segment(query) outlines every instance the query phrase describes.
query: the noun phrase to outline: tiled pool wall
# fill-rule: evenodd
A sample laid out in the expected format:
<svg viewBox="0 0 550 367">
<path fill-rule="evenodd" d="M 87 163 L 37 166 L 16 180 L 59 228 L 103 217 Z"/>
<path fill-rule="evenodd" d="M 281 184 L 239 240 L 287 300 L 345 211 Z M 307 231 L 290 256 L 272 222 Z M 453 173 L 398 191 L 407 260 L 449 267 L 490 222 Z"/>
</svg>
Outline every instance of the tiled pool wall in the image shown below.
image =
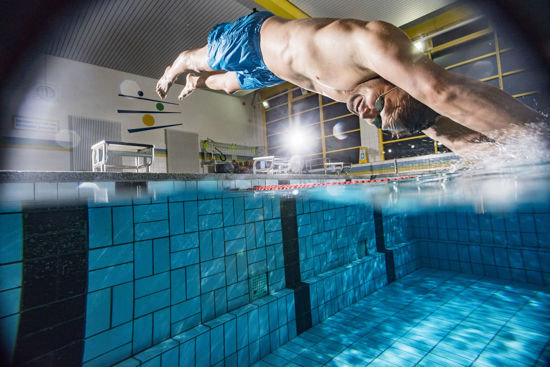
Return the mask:
<svg viewBox="0 0 550 367">
<path fill-rule="evenodd" d="M 500 214 L 480 214 L 466 208 L 419 214 L 384 214 L 381 210 L 363 204 L 347 205 L 290 196 L 258 195 L 228 190 L 239 186 L 245 189 L 263 181 L 244 181 L 238 182 L 156 182 L 148 187 L 154 191 L 153 199 L 99 203 L 53 201 L 47 207 L 11 203 L 0 210 L 0 327 L 5 355 L 12 356 L 22 364 L 39 361 L 46 365 L 105 365 L 118 363 L 122 366 L 227 365 L 248 365 L 263 357 L 298 334 L 383 286 L 423 266 L 548 285 L 550 269 L 550 210 L 548 205 L 524 206 L 517 211 Z M 115 183 L 98 183 L 101 198 L 115 189 Z M 56 199 L 67 186 L 56 185 Z M 90 195 L 90 191 L 80 190 L 82 196 Z M 262 286 L 268 283 L 268 294 Z"/>
<path fill-rule="evenodd" d="M 263 357 L 304 330 L 387 283 L 385 255 L 377 252 L 372 208 L 360 205 L 347 205 L 230 190 L 238 183 L 200 182 L 154 183 L 158 190 L 149 198 L 101 203 L 116 188 L 114 183 L 98 183 L 102 192 L 78 191 L 97 201 L 55 201 L 68 186 L 52 185 L 48 205 L 30 196 L 27 185 L 2 210 L 0 217 L 2 247 L 0 253 L 0 322 L 4 353 L 23 365 L 30 363 L 100 366 L 118 363 L 124 366 L 153 365 L 248 365 Z M 283 231 L 282 221 L 294 220 L 294 237 Z M 294 211 L 281 214 L 282 202 L 293 203 Z M 239 183 L 244 189 L 258 183 L 249 181 Z M 175 191 L 165 190 L 167 186 L 179 186 Z M 292 245 L 296 253 L 296 262 L 292 261 Z M 26 194 L 28 201 L 19 202 Z"/>
<path fill-rule="evenodd" d="M 547 201 L 534 205 L 523 205 L 515 211 L 477 213 L 471 209 L 455 209 L 408 216 L 408 233 L 417 240 L 420 261 L 422 266 L 492 277 L 546 286 L 550 286 L 550 205 Z"/>
</svg>

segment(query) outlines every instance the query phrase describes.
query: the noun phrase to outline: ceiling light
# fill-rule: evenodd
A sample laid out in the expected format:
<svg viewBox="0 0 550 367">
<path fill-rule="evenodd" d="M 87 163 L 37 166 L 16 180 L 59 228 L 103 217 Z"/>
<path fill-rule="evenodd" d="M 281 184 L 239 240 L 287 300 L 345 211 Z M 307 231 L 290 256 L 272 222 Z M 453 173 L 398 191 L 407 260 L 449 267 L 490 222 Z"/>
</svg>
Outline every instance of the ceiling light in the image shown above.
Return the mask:
<svg viewBox="0 0 550 367">
<path fill-rule="evenodd" d="M 265 101 L 262 101 L 262 106 L 263 104 L 264 109 L 268 109 L 270 106 L 269 107 L 269 102 L 267 100 L 263 100 Z"/>
</svg>

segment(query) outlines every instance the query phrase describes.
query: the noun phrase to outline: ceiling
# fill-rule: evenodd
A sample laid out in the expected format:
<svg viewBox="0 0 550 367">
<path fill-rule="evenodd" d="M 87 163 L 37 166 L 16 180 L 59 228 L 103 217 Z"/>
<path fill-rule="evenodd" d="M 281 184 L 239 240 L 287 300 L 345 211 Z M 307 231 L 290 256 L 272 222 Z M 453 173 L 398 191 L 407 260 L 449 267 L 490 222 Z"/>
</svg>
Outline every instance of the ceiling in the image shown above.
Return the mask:
<svg viewBox="0 0 550 367">
<path fill-rule="evenodd" d="M 43 53 L 153 78 L 160 78 L 166 66 L 170 64 L 181 51 L 204 46 L 211 27 L 217 23 L 230 22 L 250 13 L 254 7 L 260 10 L 265 10 L 252 0 L 98 0 L 83 2 L 72 11 L 59 16 L 48 33 L 48 41 L 44 43 L 42 49 Z M 324 0 L 290 0 L 293 4 L 309 15 L 317 17 L 356 18 L 366 20 L 381 19 L 397 25 L 403 25 L 449 4 L 455 0 L 348 0 L 344 1 Z"/>
</svg>

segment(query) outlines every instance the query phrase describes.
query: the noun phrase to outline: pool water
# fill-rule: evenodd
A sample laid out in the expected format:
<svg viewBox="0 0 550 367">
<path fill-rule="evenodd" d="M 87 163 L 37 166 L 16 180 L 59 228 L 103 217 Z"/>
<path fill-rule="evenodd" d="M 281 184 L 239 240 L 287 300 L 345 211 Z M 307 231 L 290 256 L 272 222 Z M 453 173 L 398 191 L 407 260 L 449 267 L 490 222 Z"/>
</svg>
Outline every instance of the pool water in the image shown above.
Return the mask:
<svg viewBox="0 0 550 367">
<path fill-rule="evenodd" d="M 153 181 L 136 184 L 101 182 L 3 183 L 0 217 L 0 326 L 4 358 L 17 365 L 149 366 L 266 365 L 501 366 L 545 365 L 549 360 L 550 254 L 550 200 L 549 169 L 548 165 L 478 171 L 470 169 L 442 172 L 393 182 L 335 185 L 345 179 L 280 181 L 255 177 L 242 180 Z M 253 191 L 255 185 L 332 183 L 311 189 Z"/>
</svg>

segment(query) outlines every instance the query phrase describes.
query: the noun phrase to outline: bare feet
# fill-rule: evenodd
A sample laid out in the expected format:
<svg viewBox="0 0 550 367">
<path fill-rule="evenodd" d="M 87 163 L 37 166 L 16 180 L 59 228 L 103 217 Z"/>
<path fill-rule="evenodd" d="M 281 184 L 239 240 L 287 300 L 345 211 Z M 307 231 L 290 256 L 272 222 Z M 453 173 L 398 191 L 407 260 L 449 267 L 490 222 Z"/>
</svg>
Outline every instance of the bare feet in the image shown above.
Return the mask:
<svg viewBox="0 0 550 367">
<path fill-rule="evenodd" d="M 192 73 L 188 73 L 186 77 L 186 83 L 184 88 L 177 99 L 182 100 L 190 94 L 197 88 L 197 83 L 199 78 L 200 77 Z"/>
<path fill-rule="evenodd" d="M 168 91 L 175 80 L 175 78 L 169 77 L 169 72 L 171 68 L 169 65 L 165 70 L 164 75 L 161 77 L 156 86 L 156 91 L 160 98 L 163 99 L 166 97 Z"/>
</svg>

